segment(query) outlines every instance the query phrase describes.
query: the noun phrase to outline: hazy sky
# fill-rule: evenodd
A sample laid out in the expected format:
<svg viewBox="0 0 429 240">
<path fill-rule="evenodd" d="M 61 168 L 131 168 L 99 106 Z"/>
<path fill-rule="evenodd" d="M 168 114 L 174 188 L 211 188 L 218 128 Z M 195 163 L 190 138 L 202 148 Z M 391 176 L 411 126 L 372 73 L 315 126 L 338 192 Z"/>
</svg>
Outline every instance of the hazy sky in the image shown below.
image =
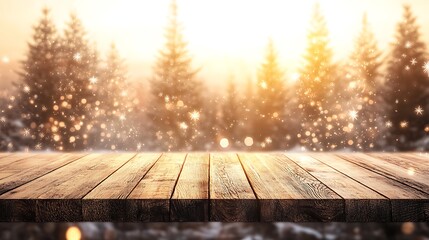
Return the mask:
<svg viewBox="0 0 429 240">
<path fill-rule="evenodd" d="M 255 76 L 256 70 L 263 57 L 268 38 L 273 38 L 280 55 L 282 65 L 289 74 L 293 74 L 302 61 L 301 57 L 305 48 L 307 28 L 315 0 L 178 0 L 179 17 L 184 27 L 185 38 L 189 43 L 189 49 L 194 59 L 194 66 L 202 68 L 199 76 L 208 82 L 224 82 L 230 74 L 239 79 Z M 105 51 L 111 42 L 115 42 L 122 55 L 127 61 L 131 79 L 143 79 L 149 76 L 158 50 L 163 46 L 164 40 L 163 36 L 169 9 L 170 0 L 16 0 L 0 0 L 0 60 L 10 59 L 10 63 L 0 62 L 0 72 L 23 58 L 27 47 L 26 42 L 30 40 L 32 33 L 31 27 L 40 19 L 42 6 L 51 8 L 53 18 L 61 31 L 71 12 L 75 12 L 82 19 L 91 40 L 95 41 L 100 51 Z M 362 14 L 366 11 L 381 48 L 385 50 L 392 38 L 397 21 L 401 19 L 403 3 L 411 4 L 421 26 L 425 41 L 429 44 L 429 0 L 319 0 L 323 12 L 327 19 L 331 35 L 331 44 L 335 52 L 337 60 L 347 56 L 352 48 L 354 38 L 359 30 Z"/>
</svg>

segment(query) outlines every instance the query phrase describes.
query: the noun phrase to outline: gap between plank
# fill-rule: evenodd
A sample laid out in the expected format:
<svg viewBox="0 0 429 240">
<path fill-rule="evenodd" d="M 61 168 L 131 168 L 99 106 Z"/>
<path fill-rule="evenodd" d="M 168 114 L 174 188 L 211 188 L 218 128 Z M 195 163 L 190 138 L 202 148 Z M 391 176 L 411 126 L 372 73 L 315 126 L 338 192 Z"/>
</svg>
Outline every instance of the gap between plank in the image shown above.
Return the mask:
<svg viewBox="0 0 429 240">
<path fill-rule="evenodd" d="M 124 163 L 112 172 L 106 177 L 103 179 L 92 188 L 87 193 L 83 195 L 80 199 L 83 200 L 86 195 L 87 195 L 93 190 L 97 187 L 108 178 L 116 172 L 126 164 L 137 156 L 137 153 L 134 155 Z M 83 214 L 81 211 L 82 217 L 83 215 Z M 80 210 L 82 211 L 82 209 Z"/>
<path fill-rule="evenodd" d="M 378 172 L 363 164 L 362 165 L 358 163 L 347 159 L 342 157 L 341 155 L 334 155 L 346 161 L 358 166 L 366 169 L 372 172 L 387 178 L 397 182 L 401 184 L 405 185 L 424 194 L 429 197 L 429 193 L 410 185 L 405 182 L 402 182 L 387 175 L 389 174 L 380 173 L 382 171 Z M 378 158 L 367 155 L 367 156 L 375 159 L 376 161 Z M 378 159 L 380 160 L 382 160 L 382 159 Z"/>
<path fill-rule="evenodd" d="M 164 154 L 165 153 L 161 153 L 160 155 L 149 168 L 143 175 L 136 184 L 127 195 L 124 199 L 128 199 L 129 195 L 133 192 L 138 185 L 143 179 L 147 174 L 153 167 Z M 136 154 L 136 155 L 137 156 L 139 153 Z"/>
<path fill-rule="evenodd" d="M 88 154 L 84 154 L 84 155 L 77 158 L 76 159 L 64 164 L 45 173 L 30 180 L 26 182 L 16 186 L 1 194 L 0 196 L 5 194 L 15 189 L 33 181 L 42 177 L 57 170 L 66 166 L 78 160 L 83 158 L 84 157 L 90 155 Z M 21 158 L 20 160 L 22 160 Z"/>
<path fill-rule="evenodd" d="M 261 216 L 260 209 L 261 209 L 259 200 L 260 200 L 257 195 L 252 184 L 244 167 L 241 159 L 238 153 L 236 153 L 236 155 L 239 161 L 240 165 L 241 166 L 243 171 L 245 174 L 247 180 L 253 192 L 256 199 L 256 201 L 257 209 L 259 210 L 258 215 L 257 213 L 258 218 L 257 222 L 261 222 Z"/>
<path fill-rule="evenodd" d="M 175 183 L 173 187 L 173 190 L 169 199 L 169 213 L 168 218 L 170 223 L 171 221 L 171 216 L 172 212 L 171 214 L 172 202 L 172 198 L 176 189 L 177 184 L 183 169 L 186 162 L 187 156 L 188 158 L 188 153 L 186 153 L 184 160 L 182 164 L 178 175 L 175 181 Z"/>
</svg>

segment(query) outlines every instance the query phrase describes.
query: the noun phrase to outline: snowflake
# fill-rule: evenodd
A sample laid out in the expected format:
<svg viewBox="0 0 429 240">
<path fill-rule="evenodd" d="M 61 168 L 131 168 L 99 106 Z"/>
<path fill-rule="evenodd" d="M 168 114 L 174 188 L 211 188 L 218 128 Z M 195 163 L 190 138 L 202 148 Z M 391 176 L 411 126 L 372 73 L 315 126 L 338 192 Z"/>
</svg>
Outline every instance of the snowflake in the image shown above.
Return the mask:
<svg viewBox="0 0 429 240">
<path fill-rule="evenodd" d="M 427 73 L 428 73 L 429 76 L 429 61 L 427 62 L 423 65 L 424 72 Z"/>
<path fill-rule="evenodd" d="M 356 120 L 358 116 L 358 112 L 355 110 L 351 110 L 351 112 L 350 110 L 348 114 L 350 118 L 350 119 L 355 120 Z"/>
<path fill-rule="evenodd" d="M 424 110 L 423 109 L 421 106 L 419 106 L 414 109 L 416 110 L 414 110 L 417 115 L 423 115 Z"/>
<path fill-rule="evenodd" d="M 89 80 L 90 83 L 92 84 L 96 84 L 98 82 L 98 78 L 94 76 L 92 76 Z"/>
<path fill-rule="evenodd" d="M 408 122 L 406 121 L 402 121 L 401 123 L 400 121 L 400 126 L 401 128 L 405 128 L 408 127 Z"/>
<path fill-rule="evenodd" d="M 37 143 L 35 146 L 36 151 L 37 150 L 41 150 L 42 148 L 42 144 L 41 143 Z"/>
<path fill-rule="evenodd" d="M 200 118 L 200 113 L 198 111 L 194 110 L 194 111 L 190 113 L 190 116 L 191 120 L 196 121 L 198 121 Z"/>
<path fill-rule="evenodd" d="M 387 121 L 385 125 L 387 125 L 385 126 L 389 128 L 393 126 L 392 122 L 391 121 Z"/>
<path fill-rule="evenodd" d="M 27 84 L 26 86 L 24 86 L 23 90 L 25 93 L 29 93 L 30 92 L 30 88 Z"/>
<path fill-rule="evenodd" d="M 23 130 L 23 136 L 27 137 L 28 136 L 30 135 L 30 129 L 26 128 Z"/>
<path fill-rule="evenodd" d="M 414 58 L 410 61 L 411 65 L 416 65 L 417 63 L 417 62 L 416 58 Z"/>
<path fill-rule="evenodd" d="M 73 59 L 78 62 L 79 61 L 83 58 L 82 57 L 80 53 L 77 53 L 73 55 Z"/>
<path fill-rule="evenodd" d="M 409 49 L 410 48 L 411 48 L 413 44 L 411 42 L 407 41 L 405 45 L 405 48 Z"/>
</svg>

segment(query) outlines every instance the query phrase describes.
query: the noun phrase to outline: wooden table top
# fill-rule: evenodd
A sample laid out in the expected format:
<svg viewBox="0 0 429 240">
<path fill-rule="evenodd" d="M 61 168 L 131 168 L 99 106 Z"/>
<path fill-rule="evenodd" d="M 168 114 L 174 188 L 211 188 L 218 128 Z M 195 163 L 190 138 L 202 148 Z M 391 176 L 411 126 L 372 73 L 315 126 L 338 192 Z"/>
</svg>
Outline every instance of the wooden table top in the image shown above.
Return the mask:
<svg viewBox="0 0 429 240">
<path fill-rule="evenodd" d="M 219 221 L 228 222 L 237 221 L 262 222 L 283 221 L 306 222 L 374 222 L 429 221 L 429 154 L 425 153 L 293 153 L 283 152 L 261 153 L 105 153 L 47 153 L 35 152 L 31 153 L 0 153 L 0 221 L 6 222 L 21 221 L 53 222 L 64 221 L 119 221 L 124 222 L 143 221 L 147 222 L 182 221 Z"/>
</svg>

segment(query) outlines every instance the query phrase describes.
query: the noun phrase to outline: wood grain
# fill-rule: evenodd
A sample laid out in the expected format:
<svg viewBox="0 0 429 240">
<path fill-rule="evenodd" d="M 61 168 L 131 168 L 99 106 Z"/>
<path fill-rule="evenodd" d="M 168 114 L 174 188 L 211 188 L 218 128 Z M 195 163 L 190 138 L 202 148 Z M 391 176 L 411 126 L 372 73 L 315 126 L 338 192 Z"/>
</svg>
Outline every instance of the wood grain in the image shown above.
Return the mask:
<svg viewBox="0 0 429 240">
<path fill-rule="evenodd" d="M 340 172 L 308 155 L 288 153 L 286 156 L 304 169 L 339 195 L 345 200 L 345 206 L 346 222 L 385 222 L 390 221 L 391 217 L 390 203 L 388 199 L 371 189 Z"/>
<path fill-rule="evenodd" d="M 69 153 L 67 154 L 50 154 L 35 156 L 34 157 L 25 159 L 25 161 L 21 161 L 17 164 L 13 166 L 11 170 L 7 170 L 11 174 L 0 179 L 0 195 L 10 190 L 20 186 L 35 179 L 53 171 L 70 163 L 86 155 L 87 154 L 81 153 L 75 153 L 71 154 Z"/>
<path fill-rule="evenodd" d="M 67 153 L 38 153 L 0 153 L 0 222 L 41 221 L 121 221 L 223 221 L 227 222 L 238 221 L 293 221 L 297 222 L 318 221 L 380 222 L 429 221 L 428 167 L 429 155 L 422 153 L 215 153 Z"/>
<path fill-rule="evenodd" d="M 209 220 L 208 210 L 209 206 L 209 153 L 188 153 L 185 164 L 177 182 L 171 201 L 171 221 L 192 221 L 196 222 L 207 221 Z"/>
<path fill-rule="evenodd" d="M 423 169 L 415 168 L 414 171 L 410 171 L 410 169 L 403 164 L 397 161 L 398 165 L 381 158 L 373 157 L 363 153 L 354 153 L 350 154 L 339 154 L 339 156 L 349 161 L 383 175 L 389 178 L 393 179 L 422 191 L 422 192 L 429 193 L 429 175 Z"/>
<path fill-rule="evenodd" d="M 30 208 L 37 213 L 35 221 L 63 221 L 83 221 L 81 206 L 81 198 L 84 196 L 98 184 L 133 157 L 136 154 L 90 154 L 71 163 L 66 167 L 58 169 L 37 179 L 12 190 L 0 196 L 0 199 L 7 199 L 17 201 L 21 199 L 36 199 L 35 205 Z"/>
<path fill-rule="evenodd" d="M 152 221 L 161 222 L 170 220 L 170 199 L 173 193 L 174 189 L 176 183 L 185 160 L 186 154 L 184 153 L 165 153 L 161 157 L 141 181 L 137 185 L 128 197 L 127 206 L 127 219 L 134 221 Z"/>
<path fill-rule="evenodd" d="M 359 182 L 386 197 L 390 199 L 392 211 L 392 221 L 396 222 L 407 221 L 427 221 L 429 217 L 429 208 L 428 195 L 421 192 L 402 183 L 362 167 L 339 157 L 333 154 L 310 154 L 315 158 Z M 403 210 L 407 208 L 407 212 Z"/>
<path fill-rule="evenodd" d="M 255 192 L 260 202 L 261 213 L 261 221 L 345 221 L 344 200 L 334 192 L 282 154 L 244 154 L 239 154 L 240 160 Z"/>
<path fill-rule="evenodd" d="M 249 183 L 241 165 L 237 155 L 232 153 L 215 153 L 211 155 L 210 162 L 210 221 L 225 221 L 229 222 L 240 221 L 259 221 L 259 212 L 257 200 Z"/>
<path fill-rule="evenodd" d="M 126 202 L 125 200 L 127 197 L 158 159 L 162 155 L 159 153 L 140 153 L 129 161 L 92 190 L 83 198 L 82 207 L 83 217 L 85 221 L 126 221 Z"/>
</svg>

